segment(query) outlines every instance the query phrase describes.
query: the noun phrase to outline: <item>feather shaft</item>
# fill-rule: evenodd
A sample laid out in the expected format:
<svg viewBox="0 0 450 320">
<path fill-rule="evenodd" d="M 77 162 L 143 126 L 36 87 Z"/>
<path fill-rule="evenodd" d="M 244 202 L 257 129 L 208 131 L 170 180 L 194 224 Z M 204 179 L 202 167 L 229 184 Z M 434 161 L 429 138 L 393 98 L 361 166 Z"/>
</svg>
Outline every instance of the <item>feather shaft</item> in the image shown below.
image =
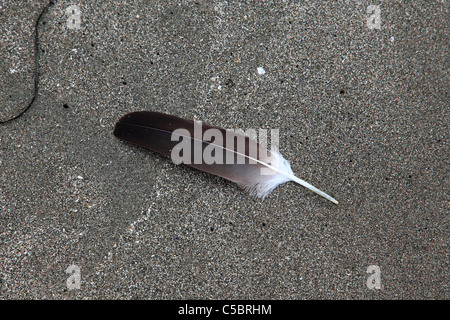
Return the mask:
<svg viewBox="0 0 450 320">
<path fill-rule="evenodd" d="M 303 186 L 319 195 L 336 204 L 338 204 L 338 201 L 324 192 L 307 182 L 299 178 L 294 175 L 280 169 L 276 167 L 259 160 L 248 156 L 246 156 L 256 162 L 257 162 L 270 169 L 276 172 L 281 174 L 290 180 L 291 180 Z M 236 152 L 237 153 L 242 156 L 246 155 Z"/>
</svg>

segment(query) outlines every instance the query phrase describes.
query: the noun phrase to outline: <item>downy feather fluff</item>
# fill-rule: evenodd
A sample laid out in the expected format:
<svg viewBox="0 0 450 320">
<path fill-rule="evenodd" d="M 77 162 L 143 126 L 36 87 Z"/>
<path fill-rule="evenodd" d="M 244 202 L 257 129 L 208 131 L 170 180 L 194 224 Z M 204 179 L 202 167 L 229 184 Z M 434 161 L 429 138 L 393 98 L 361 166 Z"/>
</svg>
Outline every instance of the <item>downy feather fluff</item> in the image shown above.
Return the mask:
<svg viewBox="0 0 450 320">
<path fill-rule="evenodd" d="M 191 155 L 191 161 L 185 161 L 186 164 L 199 170 L 219 176 L 236 183 L 253 195 L 264 199 L 270 193 L 279 185 L 289 181 L 293 181 L 304 186 L 334 203 L 338 203 L 335 199 L 308 183 L 296 177 L 293 172 L 288 161 L 277 151 L 269 150 L 242 134 L 220 128 L 202 124 L 200 139 L 195 134 L 194 129 L 195 125 L 194 121 L 163 113 L 148 111 L 137 111 L 122 116 L 116 124 L 114 134 L 117 138 L 160 153 L 171 158 L 172 151 L 181 142 L 173 137 L 187 140 L 190 148 L 196 144 L 201 147 L 202 152 L 207 148 L 213 147 L 222 152 L 222 161 L 215 163 L 208 163 L 202 159 L 196 162 L 194 158 L 194 151 Z M 203 139 L 205 132 L 210 129 L 219 130 L 223 136 L 230 135 L 233 141 L 244 141 L 246 148 L 239 149 L 234 144 L 230 144 L 228 139 Z M 185 134 L 177 134 L 173 132 L 178 129 L 184 129 Z M 235 159 L 231 164 L 227 159 Z M 265 170 L 264 175 L 261 169 Z"/>
</svg>

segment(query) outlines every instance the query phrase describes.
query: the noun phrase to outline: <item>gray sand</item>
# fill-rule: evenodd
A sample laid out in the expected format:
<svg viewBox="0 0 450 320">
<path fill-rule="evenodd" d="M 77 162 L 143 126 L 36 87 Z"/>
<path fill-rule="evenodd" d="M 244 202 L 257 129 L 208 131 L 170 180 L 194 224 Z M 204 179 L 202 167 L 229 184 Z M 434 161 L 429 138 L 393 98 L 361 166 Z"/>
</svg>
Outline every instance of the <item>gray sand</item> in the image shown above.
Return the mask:
<svg viewBox="0 0 450 320">
<path fill-rule="evenodd" d="M 192 1 L 66 1 L 58 1 L 43 18 L 40 27 L 40 90 L 33 105 L 18 119 L 0 125 L 0 299 L 448 299 L 448 88 L 448 4 L 443 1 L 285 1 Z M 167 157 L 116 140 L 111 133 L 120 115 L 137 110 L 161 111 L 227 128 L 272 128 L 280 130 L 280 151 L 290 162 L 295 174 L 340 200 L 337 206 L 292 182 L 280 186 L 264 201 L 251 197 L 231 182 L 171 162 Z M 24 1 L 20 7 L 12 0 L 0 1 L 0 80 L 0 120 L 4 121 L 22 111 L 32 98 L 34 64 L 34 23 L 48 1 Z M 366 284 L 368 266 L 379 266 L 380 289 Z M 79 289 L 66 281 L 71 275 L 65 271 L 72 265 L 79 267 Z M 367 6 L 379 4 L 381 22 L 368 20 Z M 79 22 L 68 20 L 67 8 L 75 3 L 80 10 Z"/>
</svg>

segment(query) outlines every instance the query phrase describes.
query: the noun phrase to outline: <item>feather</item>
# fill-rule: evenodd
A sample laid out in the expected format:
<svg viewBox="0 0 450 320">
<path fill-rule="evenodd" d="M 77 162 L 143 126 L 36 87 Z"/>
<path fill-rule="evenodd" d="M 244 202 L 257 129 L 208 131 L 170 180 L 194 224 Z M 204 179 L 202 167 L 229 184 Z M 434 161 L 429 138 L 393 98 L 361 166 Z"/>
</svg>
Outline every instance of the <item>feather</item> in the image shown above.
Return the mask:
<svg viewBox="0 0 450 320">
<path fill-rule="evenodd" d="M 114 135 L 117 138 L 157 152 L 169 157 L 176 163 L 183 163 L 202 171 L 219 176 L 236 183 L 245 189 L 251 194 L 264 199 L 267 195 L 279 185 L 289 181 L 293 181 L 309 189 L 336 204 L 338 203 L 335 199 L 310 184 L 295 176 L 288 161 L 277 151 L 267 149 L 261 144 L 240 133 L 199 123 L 195 121 L 180 118 L 172 115 L 149 111 L 139 111 L 127 114 L 121 117 L 115 126 Z"/>
</svg>

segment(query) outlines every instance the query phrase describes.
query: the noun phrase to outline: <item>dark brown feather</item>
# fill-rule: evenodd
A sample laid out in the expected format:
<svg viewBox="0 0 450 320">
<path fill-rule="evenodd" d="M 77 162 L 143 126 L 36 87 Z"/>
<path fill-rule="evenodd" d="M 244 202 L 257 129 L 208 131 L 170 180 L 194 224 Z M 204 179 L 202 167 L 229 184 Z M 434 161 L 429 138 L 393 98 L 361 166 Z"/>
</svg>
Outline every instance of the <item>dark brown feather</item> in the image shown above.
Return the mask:
<svg viewBox="0 0 450 320">
<path fill-rule="evenodd" d="M 150 111 L 140 111 L 127 114 L 120 118 L 115 127 L 114 134 L 116 138 L 147 148 L 171 158 L 172 151 L 179 144 L 180 140 L 172 141 L 173 134 L 176 129 L 185 129 L 189 133 L 183 136 L 188 142 L 191 153 L 191 159 L 186 164 L 199 170 L 225 178 L 240 185 L 253 194 L 263 198 L 267 196 L 275 187 L 282 183 L 292 180 L 305 186 L 334 202 L 336 201 L 308 183 L 294 176 L 289 163 L 282 155 L 274 151 L 269 151 L 262 145 L 241 134 L 213 126 L 202 124 L 200 140 L 195 136 L 195 125 L 194 121 L 163 113 Z M 197 164 L 194 156 L 195 152 L 200 152 L 203 156 L 205 149 L 214 147 L 215 152 L 222 151 L 222 160 L 217 163 L 207 163 L 202 156 Z M 223 138 L 219 141 L 211 141 L 203 139 L 205 132 L 210 129 L 219 130 Z M 264 175 L 261 169 L 265 170 Z"/>
</svg>

